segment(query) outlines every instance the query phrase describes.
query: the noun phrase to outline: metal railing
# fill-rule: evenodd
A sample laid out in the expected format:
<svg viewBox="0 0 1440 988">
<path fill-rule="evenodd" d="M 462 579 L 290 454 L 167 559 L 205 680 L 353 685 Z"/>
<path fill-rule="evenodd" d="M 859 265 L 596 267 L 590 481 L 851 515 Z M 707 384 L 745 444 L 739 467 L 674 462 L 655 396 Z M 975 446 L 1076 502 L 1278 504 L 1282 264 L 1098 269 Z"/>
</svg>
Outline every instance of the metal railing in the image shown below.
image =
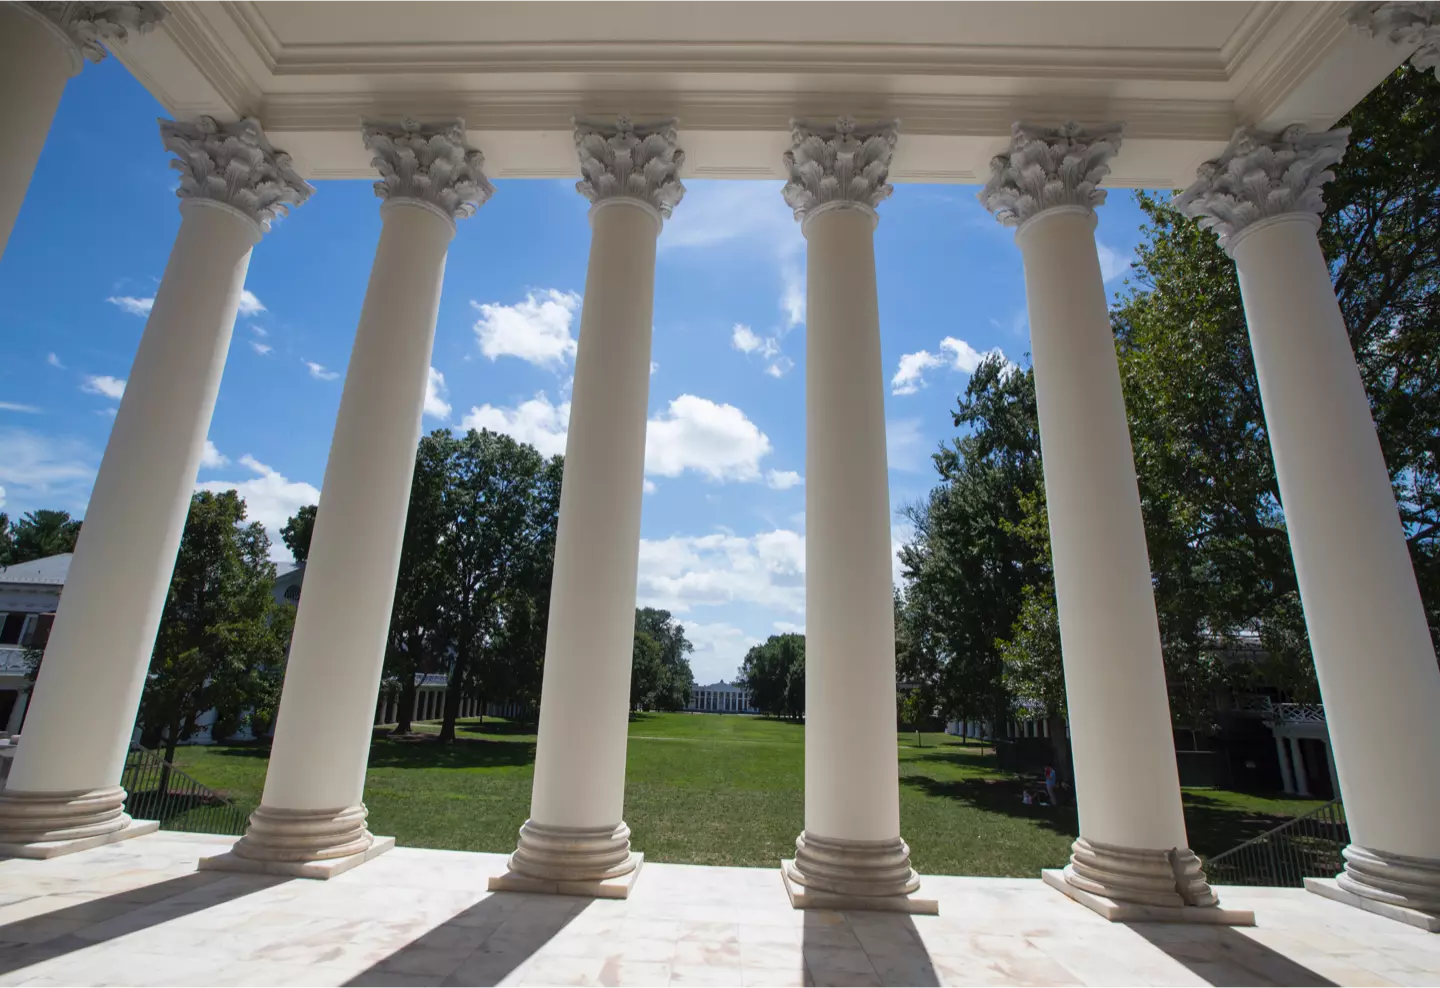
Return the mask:
<svg viewBox="0 0 1440 988">
<path fill-rule="evenodd" d="M 126 791 L 125 811 L 133 818 L 159 821 L 162 830 L 237 836 L 244 835 L 248 815 L 223 796 L 205 786 L 164 759 L 162 753 L 135 745 L 127 756 L 120 784 Z"/>
<path fill-rule="evenodd" d="M 1205 861 L 1203 867 L 1211 885 L 1230 885 L 1302 887 L 1305 877 L 1332 877 L 1343 869 L 1344 861 L 1341 852 L 1350 842 L 1348 826 L 1342 802 L 1336 799 Z"/>
</svg>

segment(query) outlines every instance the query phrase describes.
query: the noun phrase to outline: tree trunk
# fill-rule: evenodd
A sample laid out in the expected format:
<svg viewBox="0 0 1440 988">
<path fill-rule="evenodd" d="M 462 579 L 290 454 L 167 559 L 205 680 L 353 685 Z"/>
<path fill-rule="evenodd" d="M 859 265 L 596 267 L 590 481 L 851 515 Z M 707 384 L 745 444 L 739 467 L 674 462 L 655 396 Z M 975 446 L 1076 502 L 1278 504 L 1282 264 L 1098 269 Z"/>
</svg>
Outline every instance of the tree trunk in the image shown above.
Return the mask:
<svg viewBox="0 0 1440 988">
<path fill-rule="evenodd" d="M 398 735 L 410 734 L 413 729 L 413 712 L 415 707 L 416 695 L 415 672 L 412 666 L 402 678 L 398 700 L 397 725 L 394 733 Z"/>
<path fill-rule="evenodd" d="M 1053 764 L 1061 781 L 1073 784 L 1073 774 L 1071 761 L 1069 740 L 1066 735 L 1065 718 L 1052 714 L 1048 719 L 1048 725 L 1053 755 Z"/>
<path fill-rule="evenodd" d="M 468 648 L 458 653 L 449 673 L 447 690 L 444 703 L 442 724 L 438 739 L 441 743 L 449 743 L 455 740 L 455 722 L 464 680 L 464 674 L 468 660 L 465 655 Z"/>
<path fill-rule="evenodd" d="M 160 804 L 157 808 L 158 818 L 163 820 L 166 810 L 164 805 L 168 800 L 170 776 L 180 731 L 180 723 L 174 723 L 167 729 L 165 741 L 164 761 L 161 767 L 160 778 L 157 788 L 157 797 Z"/>
</svg>

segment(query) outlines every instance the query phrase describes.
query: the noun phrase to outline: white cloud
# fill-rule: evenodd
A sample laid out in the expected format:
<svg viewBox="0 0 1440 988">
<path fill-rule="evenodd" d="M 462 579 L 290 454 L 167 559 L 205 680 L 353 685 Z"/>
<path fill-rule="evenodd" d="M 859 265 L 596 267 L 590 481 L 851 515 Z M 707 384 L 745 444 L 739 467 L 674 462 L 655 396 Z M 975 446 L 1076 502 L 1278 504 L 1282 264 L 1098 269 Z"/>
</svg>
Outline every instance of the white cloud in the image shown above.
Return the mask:
<svg viewBox="0 0 1440 988">
<path fill-rule="evenodd" d="M 254 334 L 262 338 L 269 336 L 269 331 L 259 325 L 251 323 L 248 328 Z"/>
<path fill-rule="evenodd" d="M 527 293 L 525 300 L 514 305 L 482 304 L 472 300 L 471 304 L 481 315 L 473 327 L 482 354 L 494 361 L 502 356 L 514 356 L 538 366 L 558 368 L 575 355 L 577 343 L 571 331 L 572 322 L 582 303 L 582 297 L 575 293 L 550 290 Z"/>
<path fill-rule="evenodd" d="M 902 355 L 891 383 L 893 395 L 901 396 L 913 394 L 927 385 L 923 375 L 929 370 L 946 366 L 961 373 L 972 374 L 984 359 L 993 355 L 998 356 L 1010 367 L 1014 367 L 998 347 L 982 352 L 978 351 L 966 341 L 953 337 L 945 337 L 939 344 L 940 353 L 934 353 L 924 350 Z"/>
<path fill-rule="evenodd" d="M 229 464 L 228 458 L 221 453 L 212 441 L 206 438 L 200 466 L 203 469 L 216 469 Z"/>
<path fill-rule="evenodd" d="M 47 363 L 51 366 L 60 369 L 66 369 L 66 365 L 63 364 L 58 356 L 55 352 L 50 352 L 47 356 Z"/>
<path fill-rule="evenodd" d="M 280 539 L 279 530 L 302 506 L 319 503 L 320 491 L 311 484 L 301 481 L 293 481 L 247 453 L 238 462 L 257 476 L 239 481 L 212 480 L 197 485 L 197 490 L 217 492 L 236 490 L 246 502 L 248 522 L 258 521 L 264 526 L 272 541 L 271 560 L 283 562 L 291 557 Z"/>
<path fill-rule="evenodd" d="M 19 428 L 0 429 L 0 481 L 10 498 L 17 499 L 28 507 L 52 507 L 83 512 L 85 502 L 98 465 L 99 455 L 83 441 L 62 436 L 42 435 Z"/>
<path fill-rule="evenodd" d="M 6 500 L 6 492 L 4 487 L 0 485 L 0 508 L 3 508 Z"/>
<path fill-rule="evenodd" d="M 805 632 L 805 624 L 780 620 L 773 622 L 773 629 L 779 634 L 785 634 L 790 633 L 803 635 Z"/>
<path fill-rule="evenodd" d="M 886 427 L 888 469 L 917 472 L 925 469 L 926 459 L 923 454 L 925 450 L 925 439 L 921 433 L 922 420 L 918 418 L 887 420 Z"/>
<path fill-rule="evenodd" d="M 266 307 L 250 290 L 242 290 L 238 306 L 238 314 L 244 316 L 252 316 L 267 311 Z"/>
<path fill-rule="evenodd" d="M 733 348 L 745 354 L 758 353 L 763 357 L 768 358 L 774 356 L 778 351 L 778 341 L 774 338 L 762 338 L 748 326 L 744 324 L 736 323 L 732 329 L 731 342 Z"/>
<path fill-rule="evenodd" d="M 646 478 L 643 482 L 643 494 L 654 494 L 657 489 L 657 485 L 652 481 Z"/>
<path fill-rule="evenodd" d="M 788 331 L 806 320 L 806 282 L 804 273 L 797 263 L 789 262 L 782 266 L 783 286 L 780 307 L 786 318 L 786 324 L 784 328 Z"/>
<path fill-rule="evenodd" d="M 113 399 L 121 399 L 126 386 L 126 380 L 106 375 L 87 375 L 80 387 L 83 392 L 101 395 Z"/>
<path fill-rule="evenodd" d="M 670 402 L 666 410 L 647 422 L 646 473 L 673 477 L 690 468 L 713 480 L 731 480 L 752 481 L 760 479 L 759 461 L 773 450 L 768 437 L 735 406 L 717 403 L 689 394 L 683 394 Z"/>
<path fill-rule="evenodd" d="M 513 408 L 498 407 L 487 404 L 472 408 L 461 422 L 464 429 L 485 429 L 509 435 L 521 442 L 531 444 L 545 457 L 564 453 L 571 407 L 568 401 L 558 405 L 552 404 L 545 393 L 541 393 Z"/>
<path fill-rule="evenodd" d="M 649 371 L 652 376 L 658 372 L 659 367 L 658 363 L 652 360 L 650 363 Z"/>
<path fill-rule="evenodd" d="M 637 595 L 640 606 L 662 607 L 676 613 L 687 613 L 694 607 L 746 603 L 797 615 L 804 615 L 805 537 L 791 530 L 779 529 L 746 537 L 723 533 L 700 536 L 676 536 L 660 540 L 641 539 Z"/>
<path fill-rule="evenodd" d="M 765 373 L 770 376 L 777 378 L 781 378 L 793 368 L 794 363 L 789 357 L 781 356 L 766 367 Z"/>
<path fill-rule="evenodd" d="M 802 483 L 804 479 L 797 471 L 781 471 L 772 469 L 766 473 L 766 482 L 769 487 L 779 490 L 787 490 Z"/>
<path fill-rule="evenodd" d="M 953 337 L 945 337 L 940 344 L 941 350 L 950 354 L 953 368 L 967 374 L 972 374 L 985 357 L 994 354 L 1003 357 L 1003 353 L 997 347 L 983 353 L 976 350 L 967 342 Z"/>
<path fill-rule="evenodd" d="M 4 401 L 0 401 L 0 411 L 7 411 L 30 414 L 37 414 L 41 412 L 40 408 L 33 405 Z"/>
<path fill-rule="evenodd" d="M 304 360 L 303 362 L 307 366 L 310 376 L 316 379 L 326 381 L 332 381 L 340 378 L 340 373 L 328 369 L 323 365 L 312 361 Z"/>
<path fill-rule="evenodd" d="M 443 374 L 432 366 L 428 372 L 423 414 L 438 418 L 443 422 L 450 416 L 452 407 L 448 400 L 448 391 Z"/>
<path fill-rule="evenodd" d="M 908 522 L 891 525 L 892 551 L 892 585 L 901 586 L 903 570 L 900 560 L 900 551 L 903 546 L 914 537 L 914 526 Z"/>
<path fill-rule="evenodd" d="M 114 296 L 110 296 L 105 300 L 126 312 L 138 316 L 148 316 L 155 301 L 154 297 Z"/>
<path fill-rule="evenodd" d="M 258 355 L 267 356 L 273 352 L 273 346 L 253 340 L 248 342 L 250 346 Z"/>
<path fill-rule="evenodd" d="M 665 225 L 658 242 L 661 251 L 690 248 L 708 248 L 724 243 L 740 240 L 755 240 L 787 254 L 803 250 L 804 243 L 799 224 L 781 196 L 782 181 L 752 181 L 698 180 L 688 181 L 684 204 Z"/>
<path fill-rule="evenodd" d="M 1133 265 L 1133 254 L 1122 255 L 1119 251 L 1111 248 L 1097 240 L 1096 243 L 1103 280 L 1107 283 L 1126 274 Z"/>
<path fill-rule="evenodd" d="M 709 685 L 720 680 L 733 681 L 737 676 L 746 652 L 753 646 L 760 644 L 759 639 L 730 624 L 681 621 L 685 636 L 695 647 L 689 658 L 694 677 L 698 684 Z"/>
</svg>

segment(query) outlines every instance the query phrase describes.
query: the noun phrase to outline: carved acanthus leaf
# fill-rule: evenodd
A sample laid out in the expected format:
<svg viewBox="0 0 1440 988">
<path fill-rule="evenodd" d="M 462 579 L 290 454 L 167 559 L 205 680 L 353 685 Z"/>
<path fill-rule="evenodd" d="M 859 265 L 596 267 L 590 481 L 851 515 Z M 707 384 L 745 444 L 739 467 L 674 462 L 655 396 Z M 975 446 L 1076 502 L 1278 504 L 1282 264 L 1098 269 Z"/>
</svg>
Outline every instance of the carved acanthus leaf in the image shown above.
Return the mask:
<svg viewBox="0 0 1440 988">
<path fill-rule="evenodd" d="M 1432 70 L 1440 79 L 1440 2 L 1363 2 L 1355 5 L 1349 15 L 1349 22 L 1374 37 L 1386 37 L 1392 44 L 1413 50 L 1409 60 L 1419 71 Z"/>
<path fill-rule="evenodd" d="M 31 2 L 27 5 L 63 29 L 88 61 L 98 63 L 106 57 L 106 43 L 125 41 L 130 33 L 143 34 L 161 21 L 167 12 L 160 2 Z"/>
<path fill-rule="evenodd" d="M 684 153 L 677 143 L 676 121 L 672 120 L 650 125 L 634 125 L 628 117 L 620 116 L 614 125 L 576 122 L 574 138 L 583 178 L 575 188 L 592 203 L 618 197 L 638 199 L 651 205 L 667 219 L 684 196 L 685 189 L 678 177 L 678 171 L 684 161 Z"/>
<path fill-rule="evenodd" d="M 1063 206 L 1098 207 L 1105 202 L 1106 192 L 1098 187 L 1110 171 L 1109 163 L 1119 150 L 1125 125 L 1116 123 L 1087 129 L 1077 122 L 1068 122 L 1056 129 L 1015 122 L 1009 151 L 992 159 L 990 178 L 977 198 L 1003 225 L 1016 226 L 1046 210 Z"/>
<path fill-rule="evenodd" d="M 790 177 L 782 191 L 783 199 L 793 209 L 796 220 L 803 220 L 805 215 L 828 202 L 851 202 L 874 208 L 893 193 L 893 186 L 888 183 L 888 170 L 898 139 L 898 121 L 887 121 L 864 126 L 857 125 L 853 117 L 846 116 L 838 119 L 833 126 L 818 126 L 792 121 L 792 147 L 782 157 Z"/>
<path fill-rule="evenodd" d="M 239 210 L 268 230 L 272 219 L 303 203 L 315 190 L 295 172 L 289 155 L 271 147 L 255 118 L 221 124 L 211 117 L 201 116 L 190 122 L 159 120 L 164 147 L 177 156 L 170 166 L 182 174 L 177 195 L 183 198 L 202 198 L 220 201 Z"/>
<path fill-rule="evenodd" d="M 1319 216 L 1325 209 L 1321 186 L 1335 177 L 1329 168 L 1342 158 L 1348 141 L 1348 127 L 1314 134 L 1297 124 L 1276 135 L 1243 128 L 1237 131 L 1220 157 L 1199 166 L 1197 180 L 1173 201 L 1176 208 L 1217 233 L 1221 247 L 1227 247 L 1231 238 L 1252 223 L 1269 217 L 1302 211 Z"/>
<path fill-rule="evenodd" d="M 431 203 L 456 219 L 470 216 L 493 195 L 494 189 L 483 173 L 484 157 L 480 151 L 466 146 L 463 120 L 454 120 L 438 123 L 422 123 L 408 118 L 397 124 L 366 121 L 363 126 L 364 146 L 373 153 L 372 163 L 382 177 L 374 186 L 375 194 L 382 199 L 409 198 Z"/>
</svg>

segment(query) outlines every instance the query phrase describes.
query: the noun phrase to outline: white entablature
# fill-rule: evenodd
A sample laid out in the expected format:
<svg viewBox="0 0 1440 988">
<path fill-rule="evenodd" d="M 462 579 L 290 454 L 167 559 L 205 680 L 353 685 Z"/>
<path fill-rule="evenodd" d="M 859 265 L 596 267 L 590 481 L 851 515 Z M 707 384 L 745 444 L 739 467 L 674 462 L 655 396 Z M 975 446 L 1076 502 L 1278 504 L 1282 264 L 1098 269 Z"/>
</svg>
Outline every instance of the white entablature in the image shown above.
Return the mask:
<svg viewBox="0 0 1440 988">
<path fill-rule="evenodd" d="M 1237 126 L 1329 128 L 1409 53 L 1348 24 L 1351 3 L 888 3 L 883 10 L 836 18 L 807 3 L 609 3 L 174 3 L 158 29 L 114 46 L 117 55 L 174 116 L 256 117 L 307 178 L 373 178 L 368 155 L 353 137 L 359 119 L 462 118 L 491 178 L 577 176 L 571 120 L 629 113 L 636 121 L 676 118 L 687 155 L 680 178 L 781 178 L 791 119 L 827 120 L 848 112 L 860 119 L 901 119 L 905 134 L 891 168 L 892 181 L 982 183 L 993 155 L 1008 146 L 1012 122 L 1125 121 L 1127 138 L 1107 185 L 1184 187 L 1198 164 L 1222 151 Z"/>
</svg>

